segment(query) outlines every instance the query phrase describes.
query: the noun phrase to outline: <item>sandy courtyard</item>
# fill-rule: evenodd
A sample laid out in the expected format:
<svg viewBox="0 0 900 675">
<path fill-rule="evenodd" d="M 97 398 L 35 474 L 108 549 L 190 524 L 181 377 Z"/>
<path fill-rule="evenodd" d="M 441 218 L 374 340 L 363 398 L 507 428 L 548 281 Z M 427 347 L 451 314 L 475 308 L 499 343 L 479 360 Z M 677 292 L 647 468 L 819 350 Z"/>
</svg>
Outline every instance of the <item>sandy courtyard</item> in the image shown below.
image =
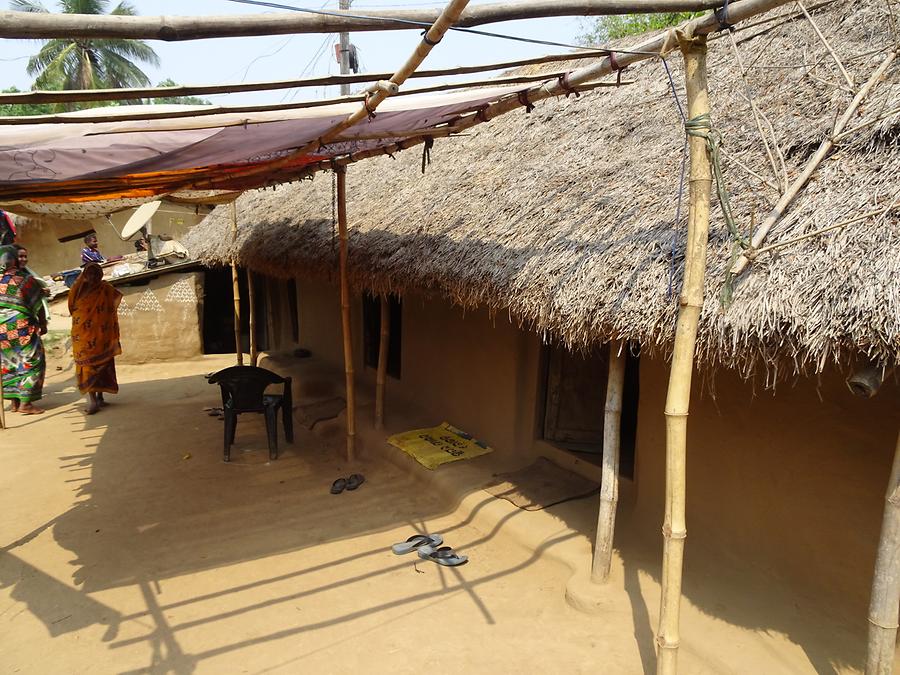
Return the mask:
<svg viewBox="0 0 900 675">
<path fill-rule="evenodd" d="M 603 624 L 588 622 L 565 604 L 563 588 L 570 571 L 458 516 L 453 508 L 390 464 L 362 465 L 368 481 L 358 492 L 331 496 L 327 487 L 346 470 L 325 441 L 304 431 L 276 462 L 267 463 L 262 423 L 241 419 L 232 465 L 221 462 L 222 423 L 201 412 L 219 395 L 200 376 L 230 362 L 213 356 L 193 363 L 119 368 L 122 392 L 102 414 L 85 418 L 69 371 L 51 372 L 44 402 L 49 412 L 39 417 L 8 416 L 11 429 L 2 436 L 6 466 L 2 480 L 0 589 L 1 670 L 20 673 L 141 672 L 419 672 L 426 664 L 453 672 L 502 671 L 529 663 L 545 673 L 594 671 Z M 423 529 L 441 533 L 472 560 L 455 571 L 391 554 L 389 545 Z M 634 643 L 621 647 L 636 659 Z"/>
<path fill-rule="evenodd" d="M 653 641 L 659 586 L 644 570 L 659 565 L 649 557 L 623 574 L 624 589 L 603 615 L 590 616 L 570 608 L 564 595 L 573 570 L 560 560 L 590 558 L 589 533 L 596 506 L 586 499 L 539 512 L 524 512 L 477 489 L 458 500 L 435 488 L 422 471 L 371 456 L 352 467 L 368 478 L 358 491 L 335 496 L 327 492 L 333 479 L 351 472 L 341 461 L 341 434 L 315 434 L 298 427 L 295 445 L 281 443 L 282 457 L 268 463 L 262 419 L 241 418 L 231 464 L 221 462 L 222 423 L 202 411 L 218 402 L 218 389 L 207 384 L 202 375 L 231 364 L 231 357 L 205 357 L 192 362 L 119 367 L 121 392 L 102 413 L 86 418 L 70 366 L 58 371 L 51 360 L 42 416 L 6 415 L 11 428 L 0 435 L 5 463 L 0 483 L 0 671 L 11 673 L 418 673 L 434 667 L 450 673 L 655 673 Z M 710 600 L 699 609 L 684 601 L 682 673 L 829 673 L 835 651 L 859 660 L 858 639 L 826 622 L 818 631 L 788 596 L 781 611 L 762 597 L 785 593 L 763 579 L 755 586 L 725 577 L 718 588 L 701 573 L 691 595 Z M 439 532 L 471 562 L 452 570 L 390 553 L 390 545 L 420 531 Z M 781 612 L 792 638 L 764 626 L 750 630 L 718 619 L 727 610 L 741 617 Z M 620 557 L 613 572 L 623 576 Z"/>
</svg>

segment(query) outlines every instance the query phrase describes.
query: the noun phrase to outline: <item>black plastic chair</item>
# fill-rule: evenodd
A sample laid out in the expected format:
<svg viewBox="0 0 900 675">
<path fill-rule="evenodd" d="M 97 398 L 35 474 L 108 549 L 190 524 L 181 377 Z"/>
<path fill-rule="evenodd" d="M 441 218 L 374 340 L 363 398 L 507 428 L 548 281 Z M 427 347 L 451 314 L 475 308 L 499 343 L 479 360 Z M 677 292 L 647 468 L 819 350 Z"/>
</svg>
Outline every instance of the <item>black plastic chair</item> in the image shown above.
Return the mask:
<svg viewBox="0 0 900 675">
<path fill-rule="evenodd" d="M 250 412 L 264 414 L 266 423 L 270 460 L 278 459 L 277 419 L 278 410 L 281 409 L 285 438 L 289 443 L 293 443 L 292 395 L 291 390 L 292 378 L 280 376 L 266 369 L 253 366 L 233 366 L 217 372 L 206 377 L 210 384 L 219 384 L 221 391 L 225 426 L 224 431 L 224 461 L 230 461 L 230 448 L 234 441 L 238 414 Z M 266 387 L 275 384 L 283 384 L 283 394 L 265 394 Z"/>
</svg>

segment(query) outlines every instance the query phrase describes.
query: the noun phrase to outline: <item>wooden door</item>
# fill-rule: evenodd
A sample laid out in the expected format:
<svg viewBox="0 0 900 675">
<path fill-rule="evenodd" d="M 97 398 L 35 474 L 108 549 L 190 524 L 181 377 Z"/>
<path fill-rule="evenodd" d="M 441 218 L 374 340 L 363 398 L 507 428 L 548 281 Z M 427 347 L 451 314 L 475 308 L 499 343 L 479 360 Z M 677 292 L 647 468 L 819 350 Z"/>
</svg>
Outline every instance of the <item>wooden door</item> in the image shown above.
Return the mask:
<svg viewBox="0 0 900 675">
<path fill-rule="evenodd" d="M 545 439 L 559 444 L 577 446 L 579 450 L 590 452 L 602 452 L 604 411 L 608 368 L 608 346 L 586 355 L 575 353 L 561 347 L 551 348 L 549 358 L 544 433 Z"/>
</svg>

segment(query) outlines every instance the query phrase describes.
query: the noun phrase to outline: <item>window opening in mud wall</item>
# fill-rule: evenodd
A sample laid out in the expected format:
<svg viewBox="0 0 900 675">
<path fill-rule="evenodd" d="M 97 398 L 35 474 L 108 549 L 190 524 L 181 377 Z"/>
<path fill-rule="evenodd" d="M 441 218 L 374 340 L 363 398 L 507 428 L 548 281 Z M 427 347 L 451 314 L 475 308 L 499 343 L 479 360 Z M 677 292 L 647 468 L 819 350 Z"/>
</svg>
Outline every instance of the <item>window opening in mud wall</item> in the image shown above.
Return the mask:
<svg viewBox="0 0 900 675">
<path fill-rule="evenodd" d="M 363 297 L 363 330 L 364 364 L 367 367 L 377 368 L 379 351 L 381 320 L 381 298 L 366 293 Z M 388 348 L 387 375 L 399 379 L 401 375 L 401 344 L 402 322 L 402 301 L 397 295 L 388 295 L 390 330 Z"/>
<path fill-rule="evenodd" d="M 578 454 L 591 463 L 600 463 L 602 452 L 605 400 L 610 346 L 605 345 L 586 354 L 573 352 L 561 347 L 549 347 L 547 362 L 543 438 L 554 445 Z M 626 348 L 626 367 L 621 424 L 620 455 L 620 475 L 633 479 L 637 426 L 637 414 L 639 394 L 639 358 Z"/>
</svg>

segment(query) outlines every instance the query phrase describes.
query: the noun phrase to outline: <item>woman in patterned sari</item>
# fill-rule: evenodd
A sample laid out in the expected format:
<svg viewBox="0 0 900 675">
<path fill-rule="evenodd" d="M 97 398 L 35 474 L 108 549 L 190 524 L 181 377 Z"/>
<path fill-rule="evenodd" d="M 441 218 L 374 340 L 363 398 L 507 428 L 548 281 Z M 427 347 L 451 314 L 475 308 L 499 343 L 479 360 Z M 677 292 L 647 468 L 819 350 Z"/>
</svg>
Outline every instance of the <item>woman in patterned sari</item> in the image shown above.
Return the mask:
<svg viewBox="0 0 900 675">
<path fill-rule="evenodd" d="M 122 294 L 109 283 L 102 280 L 102 269 L 95 263 L 88 263 L 69 292 L 68 305 L 72 320 L 72 347 L 79 391 L 88 395 L 88 407 L 85 414 L 93 414 L 106 404 L 103 393 L 118 393 L 114 357 L 121 354 L 117 313 Z"/>
<path fill-rule="evenodd" d="M 3 397 L 11 400 L 10 410 L 26 414 L 41 414 L 43 410 L 34 406 L 34 402 L 41 398 L 46 366 L 44 350 L 40 336 L 47 332 L 47 321 L 42 306 L 42 288 L 32 276 L 27 276 L 17 268 L 17 251 L 4 249 L 0 256 L 0 335 L 0 356 Z"/>
</svg>

